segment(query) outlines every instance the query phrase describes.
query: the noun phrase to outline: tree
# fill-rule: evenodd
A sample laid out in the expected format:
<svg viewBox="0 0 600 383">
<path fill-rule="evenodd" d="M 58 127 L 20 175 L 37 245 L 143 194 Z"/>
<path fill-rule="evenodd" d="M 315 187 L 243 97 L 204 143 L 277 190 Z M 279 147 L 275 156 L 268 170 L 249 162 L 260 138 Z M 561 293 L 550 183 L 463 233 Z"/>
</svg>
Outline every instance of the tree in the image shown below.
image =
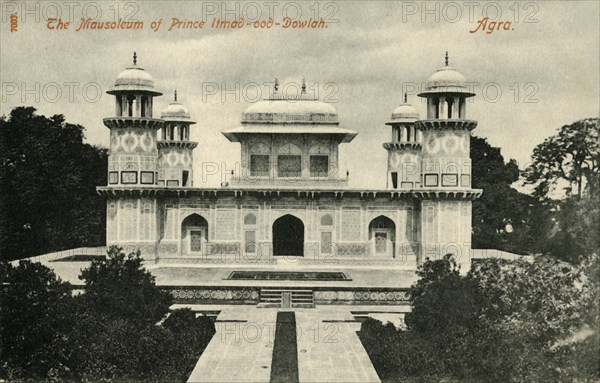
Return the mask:
<svg viewBox="0 0 600 383">
<path fill-rule="evenodd" d="M 597 234 L 600 230 L 600 148 L 598 118 L 587 118 L 562 127 L 557 133 L 549 137 L 535 148 L 532 157 L 532 163 L 522 173 L 526 184 L 534 185 L 532 200 L 538 201 L 533 204 L 542 207 L 540 218 L 534 221 L 538 228 L 537 235 L 540 251 L 561 260 L 577 263 L 591 254 L 600 252 L 600 242 Z"/>
<path fill-rule="evenodd" d="M 552 215 L 553 223 L 544 249 L 546 253 L 558 259 L 573 263 L 578 263 L 585 259 L 592 254 L 600 254 L 600 213 L 600 195 L 598 196 L 585 196 L 580 199 L 577 197 L 568 197 L 556 204 L 556 210 Z"/>
<path fill-rule="evenodd" d="M 197 318 L 190 309 L 174 310 L 170 317 L 166 318 L 172 301 L 171 296 L 155 285 L 153 276 L 142 267 L 140 254 L 125 255 L 120 249 L 112 247 L 106 260 L 95 260 L 81 275 L 86 283 L 84 293 L 73 296 L 70 285 L 59 280 L 50 269 L 38 263 L 21 260 L 17 268 L 5 262 L 1 263 L 0 274 L 3 284 L 0 294 L 0 327 L 2 339 L 0 358 L 0 378 L 12 381 L 21 380 L 50 381 L 185 381 L 214 334 L 216 328 L 211 320 L 202 316 Z"/>
<path fill-rule="evenodd" d="M 548 138 L 534 149 L 532 163 L 524 172 L 527 183 L 535 185 L 534 195 L 539 199 L 553 198 L 554 187 L 560 187 L 561 182 L 566 196 L 572 196 L 575 188 L 577 198 L 581 199 L 584 188 L 591 195 L 596 195 L 600 184 L 600 155 L 599 118 L 587 118 L 562 127 L 556 134 Z"/>
<path fill-rule="evenodd" d="M 70 284 L 63 282 L 47 267 L 37 263 L 23 261 L 16 267 L 6 262 L 0 263 L 0 279 L 3 285 L 0 291 L 0 332 L 1 340 L 0 363 L 0 377 L 5 380 L 16 380 L 27 378 L 38 380 L 62 373 L 67 357 L 65 351 L 67 343 L 60 333 L 72 323 L 70 316 L 72 301 Z"/>
<path fill-rule="evenodd" d="M 187 379 L 199 357 L 215 332 L 214 324 L 206 318 L 198 318 L 189 310 L 175 311 L 167 318 L 172 301 L 171 295 L 156 286 L 153 277 L 143 266 L 139 252 L 126 255 L 120 248 L 114 246 L 109 249 L 107 260 L 93 260 L 90 267 L 83 270 L 80 278 L 85 281 L 84 293 L 76 298 L 78 320 L 69 335 L 73 350 L 68 364 L 76 380 L 141 381 L 183 381 Z"/>
<path fill-rule="evenodd" d="M 472 216 L 473 228 L 472 242 L 474 248 L 485 248 L 498 249 L 522 254 L 540 252 L 550 224 L 547 208 L 536 199 L 516 190 L 512 186 L 519 178 L 519 170 L 516 162 L 512 159 L 506 162 L 499 149 L 490 145 L 485 139 L 471 136 L 471 149 L 473 188 L 484 189 L 481 197 L 473 202 Z"/>
<path fill-rule="evenodd" d="M 460 312 L 469 315 L 473 314 L 457 303 L 463 299 L 459 296 L 464 288 L 461 284 L 462 280 L 459 275 L 459 267 L 452 255 L 446 255 L 440 260 L 432 261 L 428 259 L 417 272 L 419 279 L 410 289 L 411 312 L 406 314 L 405 321 L 408 328 L 425 334 L 431 334 L 436 333 L 447 327 L 446 319 L 455 321 Z M 438 284 L 446 287 L 439 289 L 434 293 L 431 286 L 437 286 Z M 442 307 L 438 305 L 448 303 L 448 307 Z M 454 315 L 445 311 L 452 310 Z M 428 321 L 421 318 L 427 317 Z M 454 309 L 459 311 L 454 313 Z"/>
<path fill-rule="evenodd" d="M 105 202 L 95 191 L 96 186 L 106 184 L 107 164 L 107 151 L 84 143 L 84 130 L 83 126 L 66 123 L 62 114 L 49 117 L 37 115 L 34 107 L 18 107 L 12 110 L 9 117 L 0 117 L 0 254 L 5 258 L 16 259 L 79 246 L 97 246 L 103 244 L 105 237 Z"/>
<path fill-rule="evenodd" d="M 121 319 L 133 320 L 138 323 L 155 324 L 166 317 L 172 304 L 172 296 L 167 292 L 156 287 L 154 276 L 143 267 L 143 260 L 138 252 L 126 255 L 119 247 L 111 246 L 108 252 L 108 259 L 94 259 L 88 268 L 82 270 L 80 278 L 85 281 L 85 294 L 81 297 L 87 306 L 86 310 L 102 315 L 110 319 Z"/>
<path fill-rule="evenodd" d="M 579 267 L 548 257 L 538 257 L 531 261 L 524 260 L 512 261 L 489 259 L 477 261 L 466 276 L 461 276 L 454 260 L 449 256 L 433 261 L 427 260 L 419 271 L 420 278 L 410 291 L 411 311 L 405 317 L 407 332 L 371 321 L 364 323 L 361 329 L 361 338 L 382 380 L 391 381 L 403 381 L 413 377 L 427 381 L 453 380 L 479 382 L 595 381 L 600 377 L 600 346 L 599 311 L 600 293 L 598 256 L 589 257 Z"/>
</svg>

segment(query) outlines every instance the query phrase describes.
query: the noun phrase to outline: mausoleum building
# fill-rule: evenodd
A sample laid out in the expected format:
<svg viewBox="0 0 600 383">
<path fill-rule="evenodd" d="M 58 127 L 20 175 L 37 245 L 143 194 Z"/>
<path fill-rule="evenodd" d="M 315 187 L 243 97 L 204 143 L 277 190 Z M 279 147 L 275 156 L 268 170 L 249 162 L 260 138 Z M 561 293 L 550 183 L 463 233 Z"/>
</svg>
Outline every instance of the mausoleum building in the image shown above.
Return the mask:
<svg viewBox="0 0 600 383">
<path fill-rule="evenodd" d="M 467 98 L 475 96 L 467 89 L 465 77 L 447 64 L 430 77 L 420 96 L 427 100 L 427 115 L 422 119 L 404 95 L 404 102 L 392 112 L 387 134 L 381 136 L 382 149 L 388 152 L 387 163 L 371 163 L 370 168 L 387 174 L 386 186 L 361 189 L 349 187 L 347 172 L 340 172 L 339 150 L 342 145 L 351 150 L 357 133 L 341 125 L 336 110 L 332 105 L 307 96 L 304 81 L 299 95 L 291 97 L 281 93 L 277 82 L 270 97 L 249 106 L 242 114 L 239 127 L 225 127 L 222 133 L 233 145 L 241 145 L 240 171 L 216 189 L 193 184 L 193 151 L 204 144 L 190 141 L 190 131 L 195 128 L 188 109 L 176 99 L 158 116 L 153 116 L 153 98 L 161 95 L 149 73 L 138 66 L 134 55 L 134 64 L 119 74 L 113 86 L 107 93 L 115 97 L 115 114 L 103 120 L 110 133 L 108 185 L 99 187 L 97 191 L 107 198 L 107 243 L 140 249 L 147 262 L 158 265 L 179 264 L 195 265 L 237 263 L 241 270 L 245 265 L 276 263 L 281 256 L 297 260 L 295 267 L 333 262 L 354 267 L 396 267 L 413 270 L 427 258 L 436 258 L 449 253 L 455 254 L 465 271 L 470 267 L 471 203 L 482 193 L 471 186 L 470 134 L 478 123 L 467 118 Z"/>
</svg>

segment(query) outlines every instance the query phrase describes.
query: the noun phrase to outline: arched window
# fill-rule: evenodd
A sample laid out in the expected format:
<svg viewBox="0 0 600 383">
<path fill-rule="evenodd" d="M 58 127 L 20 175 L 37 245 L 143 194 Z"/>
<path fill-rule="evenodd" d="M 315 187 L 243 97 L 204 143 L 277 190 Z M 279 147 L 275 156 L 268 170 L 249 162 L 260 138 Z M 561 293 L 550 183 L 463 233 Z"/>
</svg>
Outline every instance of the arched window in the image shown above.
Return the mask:
<svg viewBox="0 0 600 383">
<path fill-rule="evenodd" d="M 123 117 L 123 97 L 117 95 L 116 98 L 116 106 L 117 116 L 121 117 L 122 115 Z"/>
<path fill-rule="evenodd" d="M 327 177 L 329 173 L 329 156 L 330 152 L 329 148 L 325 145 L 321 144 L 317 144 L 310 147 L 309 151 L 310 159 L 310 177 Z"/>
<path fill-rule="evenodd" d="M 247 213 L 244 218 L 244 224 L 246 228 L 244 232 L 244 241 L 245 245 L 244 246 L 245 252 L 251 254 L 256 253 L 256 228 L 251 227 L 256 225 L 257 221 L 256 215 L 253 213 Z"/>
<path fill-rule="evenodd" d="M 147 96 L 142 96 L 141 99 L 141 117 L 146 117 L 147 105 L 148 100 Z"/>
<path fill-rule="evenodd" d="M 279 148 L 278 153 L 277 161 L 278 171 L 278 177 L 300 177 L 302 172 L 301 150 L 296 146 L 292 144 L 286 144 Z"/>
<path fill-rule="evenodd" d="M 326 145 L 318 144 L 310 147 L 309 152 L 310 155 L 329 155 L 330 151 L 328 147 Z"/>
<path fill-rule="evenodd" d="M 129 117 L 133 117 L 134 109 L 135 96 L 131 95 L 127 97 L 127 116 Z"/>
<path fill-rule="evenodd" d="M 189 140 L 189 127 L 187 126 L 182 126 L 182 136 L 181 140 Z"/>
<path fill-rule="evenodd" d="M 371 221 L 369 227 L 373 229 L 394 228 L 395 226 L 394 222 L 390 219 L 387 217 L 382 215 L 376 218 Z"/>
<path fill-rule="evenodd" d="M 453 118 L 452 111 L 453 113 L 454 105 L 454 101 L 451 97 L 447 97 L 445 100 L 447 104 L 447 118 L 449 119 Z"/>
<path fill-rule="evenodd" d="M 331 215 L 327 214 L 321 217 L 321 226 L 333 226 L 333 219 Z"/>
<path fill-rule="evenodd" d="M 333 241 L 333 218 L 330 214 L 326 214 L 322 216 L 320 221 L 321 225 L 321 232 L 320 230 L 321 239 L 320 252 L 324 254 L 329 254 L 334 250 L 332 245 Z"/>
<path fill-rule="evenodd" d="M 288 143 L 280 147 L 277 151 L 278 155 L 301 155 L 301 149 L 297 146 L 293 144 Z"/>
<path fill-rule="evenodd" d="M 269 176 L 270 172 L 270 163 L 269 148 L 263 144 L 259 143 L 254 145 L 250 147 L 250 175 L 254 177 L 265 177 Z"/>
<path fill-rule="evenodd" d="M 256 225 L 257 220 L 255 214 L 251 213 L 249 213 L 245 216 L 244 221 L 244 225 Z"/>
</svg>

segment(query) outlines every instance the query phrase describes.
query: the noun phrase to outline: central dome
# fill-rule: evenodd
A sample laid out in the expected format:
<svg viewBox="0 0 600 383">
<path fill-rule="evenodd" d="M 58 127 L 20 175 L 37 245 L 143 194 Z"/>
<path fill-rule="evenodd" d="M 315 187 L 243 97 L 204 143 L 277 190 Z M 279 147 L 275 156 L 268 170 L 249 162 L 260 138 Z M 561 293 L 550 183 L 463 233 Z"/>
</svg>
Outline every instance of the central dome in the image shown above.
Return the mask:
<svg viewBox="0 0 600 383">
<path fill-rule="evenodd" d="M 295 98 L 291 99 L 282 98 L 280 99 L 270 99 L 259 101 L 247 108 L 242 115 L 242 123 L 258 123 L 262 124 L 269 123 L 288 123 L 301 124 L 338 123 L 338 117 L 336 109 L 331 105 L 321 101 L 310 99 Z"/>
<path fill-rule="evenodd" d="M 303 77 L 299 94 L 289 95 L 284 91 L 279 91 L 279 81 L 275 79 L 273 92 L 269 98 L 257 102 L 251 105 L 242 113 L 241 126 L 221 132 L 232 142 L 247 142 L 248 136 L 276 135 L 284 140 L 296 140 L 298 135 L 305 137 L 320 137 L 327 136 L 339 143 L 352 141 L 357 133 L 339 126 L 338 114 L 334 106 L 307 95 L 305 78 Z"/>
</svg>

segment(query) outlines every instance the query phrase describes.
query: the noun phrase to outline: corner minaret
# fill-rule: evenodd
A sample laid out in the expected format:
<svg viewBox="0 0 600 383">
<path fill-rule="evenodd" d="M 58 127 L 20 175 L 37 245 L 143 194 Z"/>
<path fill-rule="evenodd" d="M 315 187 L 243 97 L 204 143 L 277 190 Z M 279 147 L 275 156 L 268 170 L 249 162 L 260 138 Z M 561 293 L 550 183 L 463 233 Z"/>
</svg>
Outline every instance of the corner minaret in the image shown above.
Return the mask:
<svg viewBox="0 0 600 383">
<path fill-rule="evenodd" d="M 431 76 L 427 82 L 425 91 L 418 95 L 427 99 L 427 119 L 415 122 L 416 127 L 422 133 L 421 170 L 421 189 L 414 193 L 422 201 L 421 212 L 422 258 L 428 257 L 435 259 L 452 252 L 457 258 L 464 273 L 470 268 L 471 218 L 471 201 L 480 195 L 482 191 L 471 189 L 470 133 L 476 126 L 478 122 L 466 119 L 466 99 L 476 95 L 467 89 L 465 76 L 449 66 L 448 52 L 446 52 L 445 65 Z"/>
<path fill-rule="evenodd" d="M 421 145 L 415 123 L 418 119 L 419 115 L 415 108 L 407 102 L 407 96 L 405 92 L 404 97 L 404 102 L 393 111 L 390 121 L 385 124 L 392 127 L 391 141 L 383 144 L 383 146 L 388 152 L 388 165 L 386 187 L 389 189 L 411 189 L 416 187 L 420 187 L 420 157 Z"/>
<path fill-rule="evenodd" d="M 418 95 L 427 99 L 427 120 L 417 121 L 416 126 L 423 134 L 422 165 L 421 170 L 423 187 L 444 190 L 451 188 L 471 188 L 470 132 L 478 125 L 476 121 L 466 119 L 466 99 L 476 95 L 468 91 L 466 84 L 466 78 L 460 73 L 448 65 L 449 61 L 448 55 L 446 51 L 445 65 L 431 76 L 426 84 L 426 90 Z"/>
<path fill-rule="evenodd" d="M 162 111 L 161 116 L 164 122 L 158 143 L 158 154 L 159 168 L 158 185 L 170 187 L 191 187 L 193 182 L 193 151 L 196 147 L 198 143 L 190 141 L 190 125 L 197 123 L 191 120 L 189 112 L 177 99 L 177 92 L 175 89 L 174 94 L 174 100 Z"/>
<path fill-rule="evenodd" d="M 115 116 L 102 119 L 105 125 L 110 129 L 110 144 L 108 186 L 121 187 L 121 186 L 134 187 L 154 186 L 156 182 L 157 161 L 156 132 L 162 125 L 162 120 L 152 118 L 153 98 L 162 94 L 154 89 L 154 82 L 149 73 L 137 65 L 137 56 L 134 51 L 133 60 L 133 65 L 127 68 L 119 74 L 114 84 L 106 93 L 115 96 Z"/>
<path fill-rule="evenodd" d="M 137 65 L 137 54 L 133 54 L 133 65 L 128 67 L 118 75 L 114 84 L 106 93 L 115 96 L 115 113 L 113 117 L 104 118 L 103 122 L 110 130 L 110 146 L 108 164 L 108 186 L 99 188 L 99 192 L 107 197 L 107 227 L 106 240 L 107 246 L 114 244 L 124 246 L 126 251 L 139 250 L 145 259 L 152 259 L 156 256 L 157 232 L 157 213 L 158 209 L 156 196 L 151 193 L 150 189 L 156 188 L 158 155 L 156 133 L 163 125 L 163 121 L 152 117 L 153 98 L 162 94 L 155 89 L 153 80 L 150 74 Z"/>
</svg>

